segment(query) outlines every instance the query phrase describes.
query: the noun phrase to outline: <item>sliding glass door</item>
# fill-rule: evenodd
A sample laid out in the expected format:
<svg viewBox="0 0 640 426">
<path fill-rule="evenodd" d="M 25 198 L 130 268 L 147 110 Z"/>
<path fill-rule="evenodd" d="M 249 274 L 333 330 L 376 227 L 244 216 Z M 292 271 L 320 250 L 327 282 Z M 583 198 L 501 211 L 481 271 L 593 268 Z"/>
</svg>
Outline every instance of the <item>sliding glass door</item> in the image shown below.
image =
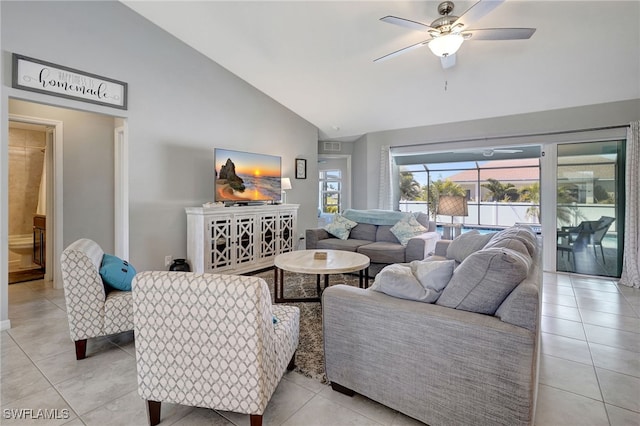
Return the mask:
<svg viewBox="0 0 640 426">
<path fill-rule="evenodd" d="M 607 141 L 601 142 L 566 144 L 558 144 L 557 157 L 557 270 L 592 275 L 615 277 L 620 277 L 622 260 L 624 209 L 624 141 Z"/>
</svg>

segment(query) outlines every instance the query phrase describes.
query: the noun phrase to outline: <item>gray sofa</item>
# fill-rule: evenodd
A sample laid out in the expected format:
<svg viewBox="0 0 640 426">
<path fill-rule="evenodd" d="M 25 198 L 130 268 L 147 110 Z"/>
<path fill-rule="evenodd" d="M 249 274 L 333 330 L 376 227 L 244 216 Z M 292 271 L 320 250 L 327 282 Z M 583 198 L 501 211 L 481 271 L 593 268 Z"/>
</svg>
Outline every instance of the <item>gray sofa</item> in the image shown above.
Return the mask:
<svg viewBox="0 0 640 426">
<path fill-rule="evenodd" d="M 522 279 L 491 314 L 473 312 L 460 301 L 454 308 L 438 304 L 446 296 L 448 303 L 458 295 L 447 294 L 453 281 L 475 283 L 484 279 L 468 272 L 464 262 L 481 261 L 491 263 L 506 252 L 516 237 L 513 233 L 498 243 L 496 236 L 489 236 L 494 247 L 473 251 L 460 262 L 436 303 L 425 303 L 390 296 L 382 292 L 343 285 L 332 286 L 323 293 L 323 323 L 326 375 L 334 390 L 351 395 L 356 392 L 430 425 L 531 425 L 534 421 L 539 349 L 541 282 L 541 242 L 534 236 L 529 266 Z M 455 254 L 448 250 L 454 242 L 444 241 L 437 242 L 436 254 L 427 261 L 455 259 Z M 500 270 L 494 278 L 500 284 Z"/>
<path fill-rule="evenodd" d="M 426 214 L 420 213 L 415 216 L 417 221 L 427 229 L 425 233 L 410 239 L 405 247 L 390 230 L 395 223 L 408 213 L 392 211 L 372 210 L 345 210 L 343 216 L 358 223 L 350 232 L 349 237 L 345 240 L 337 238 L 321 228 L 306 230 L 306 249 L 327 249 L 351 251 L 363 254 L 370 258 L 369 276 L 374 276 L 385 266 L 389 264 L 408 262 L 425 258 L 434 250 L 436 241 L 440 239 L 440 235 L 436 232 L 436 223 L 430 220 Z"/>
</svg>

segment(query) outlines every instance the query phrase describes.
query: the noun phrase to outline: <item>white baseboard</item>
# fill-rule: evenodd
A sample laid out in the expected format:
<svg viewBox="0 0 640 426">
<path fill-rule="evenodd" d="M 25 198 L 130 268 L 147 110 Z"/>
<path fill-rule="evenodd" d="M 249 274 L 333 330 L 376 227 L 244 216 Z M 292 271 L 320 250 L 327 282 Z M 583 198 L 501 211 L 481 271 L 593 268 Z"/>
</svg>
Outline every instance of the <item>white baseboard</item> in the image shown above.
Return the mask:
<svg viewBox="0 0 640 426">
<path fill-rule="evenodd" d="M 7 330 L 11 328 L 10 320 L 2 320 L 4 321 L 0 321 L 0 331 L 2 331 Z"/>
</svg>

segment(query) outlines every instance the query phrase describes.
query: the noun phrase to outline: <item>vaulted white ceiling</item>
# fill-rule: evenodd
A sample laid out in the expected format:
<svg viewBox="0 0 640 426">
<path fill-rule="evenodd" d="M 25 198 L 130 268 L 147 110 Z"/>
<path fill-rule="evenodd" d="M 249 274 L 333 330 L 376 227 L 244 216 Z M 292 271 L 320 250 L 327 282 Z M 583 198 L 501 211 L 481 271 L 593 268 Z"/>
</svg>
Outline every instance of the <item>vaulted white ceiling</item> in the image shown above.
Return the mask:
<svg viewBox="0 0 640 426">
<path fill-rule="evenodd" d="M 425 46 L 387 61 L 374 63 L 373 59 L 428 38 L 425 34 L 378 21 L 382 16 L 393 15 L 429 23 L 437 17 L 437 1 L 122 1 L 129 7 L 224 67 L 318 127 L 322 139 L 348 138 L 372 132 L 640 98 L 640 1 L 548 1 L 508 0 L 476 23 L 472 28 L 533 27 L 538 29 L 531 39 L 522 41 L 468 41 L 458 50 L 456 67 L 443 71 L 437 58 Z M 454 14 L 459 15 L 476 2 L 456 1 Z"/>
</svg>

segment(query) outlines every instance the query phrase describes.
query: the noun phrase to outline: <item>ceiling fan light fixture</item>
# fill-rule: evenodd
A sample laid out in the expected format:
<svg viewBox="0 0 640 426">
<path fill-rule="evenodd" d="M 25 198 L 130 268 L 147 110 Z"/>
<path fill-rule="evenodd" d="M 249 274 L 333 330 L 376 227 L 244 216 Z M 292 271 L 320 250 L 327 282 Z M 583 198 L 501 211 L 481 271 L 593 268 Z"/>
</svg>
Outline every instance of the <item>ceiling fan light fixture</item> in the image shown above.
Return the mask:
<svg viewBox="0 0 640 426">
<path fill-rule="evenodd" d="M 455 54 L 460 47 L 464 41 L 464 37 L 458 33 L 450 33 L 434 38 L 428 42 L 428 46 L 430 49 L 436 56 L 443 57 Z"/>
</svg>

